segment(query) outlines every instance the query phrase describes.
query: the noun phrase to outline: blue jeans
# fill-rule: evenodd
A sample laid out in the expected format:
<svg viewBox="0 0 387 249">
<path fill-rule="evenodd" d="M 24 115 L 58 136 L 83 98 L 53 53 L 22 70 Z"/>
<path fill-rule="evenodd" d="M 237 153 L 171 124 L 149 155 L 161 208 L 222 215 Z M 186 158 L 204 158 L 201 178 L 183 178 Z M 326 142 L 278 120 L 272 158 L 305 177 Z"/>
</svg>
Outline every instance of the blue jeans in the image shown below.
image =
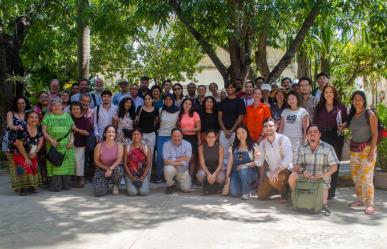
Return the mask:
<svg viewBox="0 0 387 249">
<path fill-rule="evenodd" d="M 257 182 L 257 172 L 255 166 L 254 168 L 248 167 L 244 167 L 237 171 L 232 171 L 230 179 L 230 195 L 233 197 L 241 197 L 241 195 L 250 193 L 255 185 L 253 184 Z"/>
<path fill-rule="evenodd" d="M 156 166 L 156 175 L 161 178 L 163 175 L 164 160 L 163 157 L 163 145 L 170 140 L 170 136 L 158 136 L 156 145 L 157 147 Z"/>
<path fill-rule="evenodd" d="M 148 174 L 144 179 L 144 181 L 141 187 L 139 188 L 136 187 L 133 183 L 131 179 L 126 175 L 125 176 L 125 180 L 127 188 L 128 195 L 131 196 L 137 196 L 137 195 L 141 196 L 145 196 L 149 194 L 150 190 L 150 182 L 149 175 L 151 174 Z"/>
</svg>

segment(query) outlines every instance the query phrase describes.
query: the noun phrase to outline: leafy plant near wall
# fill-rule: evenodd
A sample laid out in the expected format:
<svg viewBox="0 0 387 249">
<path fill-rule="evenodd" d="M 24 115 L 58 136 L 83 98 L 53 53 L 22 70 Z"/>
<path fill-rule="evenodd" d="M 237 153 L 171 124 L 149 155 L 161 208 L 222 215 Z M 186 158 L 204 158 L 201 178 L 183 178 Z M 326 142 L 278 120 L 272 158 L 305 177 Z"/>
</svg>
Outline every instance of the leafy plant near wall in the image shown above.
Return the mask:
<svg viewBox="0 0 387 249">
<path fill-rule="evenodd" d="M 387 172 L 387 139 L 384 139 L 378 146 L 377 150 L 378 154 L 377 164 L 380 169 Z M 387 107 L 383 104 L 379 104 L 377 107 L 377 114 L 384 127 L 387 127 Z"/>
</svg>

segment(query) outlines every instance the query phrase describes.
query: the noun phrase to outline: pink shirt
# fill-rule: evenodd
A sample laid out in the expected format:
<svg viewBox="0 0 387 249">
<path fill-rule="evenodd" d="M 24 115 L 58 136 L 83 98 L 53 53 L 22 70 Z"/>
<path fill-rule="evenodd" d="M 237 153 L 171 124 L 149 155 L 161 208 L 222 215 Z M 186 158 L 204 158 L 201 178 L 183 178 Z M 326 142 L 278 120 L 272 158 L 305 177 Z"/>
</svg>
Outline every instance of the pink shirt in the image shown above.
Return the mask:
<svg viewBox="0 0 387 249">
<path fill-rule="evenodd" d="M 179 123 L 179 127 L 182 129 L 194 129 L 195 127 L 195 123 L 198 121 L 200 121 L 200 117 L 198 113 L 196 112 L 195 111 L 192 117 L 189 116 L 189 114 L 183 114 L 181 119 Z M 184 135 L 194 135 L 197 133 L 195 132 L 183 132 Z"/>
<path fill-rule="evenodd" d="M 117 159 L 118 146 L 116 142 L 111 148 L 107 147 L 105 143 L 104 142 L 101 144 L 100 155 L 100 161 L 106 166 L 110 167 Z"/>
</svg>

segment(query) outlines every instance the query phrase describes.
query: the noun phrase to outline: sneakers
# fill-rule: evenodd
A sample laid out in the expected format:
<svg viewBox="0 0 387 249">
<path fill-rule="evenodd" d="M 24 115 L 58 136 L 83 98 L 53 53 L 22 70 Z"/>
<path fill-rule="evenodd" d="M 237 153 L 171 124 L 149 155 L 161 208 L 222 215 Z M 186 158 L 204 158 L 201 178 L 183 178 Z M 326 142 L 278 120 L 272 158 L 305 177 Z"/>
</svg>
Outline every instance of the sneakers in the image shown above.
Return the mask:
<svg viewBox="0 0 387 249">
<path fill-rule="evenodd" d="M 173 187 L 172 186 L 168 186 L 166 189 L 165 194 L 167 194 L 168 195 L 173 193 Z"/>
<path fill-rule="evenodd" d="M 326 205 L 324 205 L 321 211 L 322 214 L 326 216 L 330 216 L 331 214 L 331 212 Z"/>
<path fill-rule="evenodd" d="M 112 190 L 113 194 L 114 195 L 118 195 L 119 193 L 119 189 L 118 185 L 113 185 L 113 192 Z"/>
<path fill-rule="evenodd" d="M 249 200 L 250 198 L 250 193 L 246 193 L 248 194 L 243 194 L 241 197 L 242 200 Z"/>
</svg>

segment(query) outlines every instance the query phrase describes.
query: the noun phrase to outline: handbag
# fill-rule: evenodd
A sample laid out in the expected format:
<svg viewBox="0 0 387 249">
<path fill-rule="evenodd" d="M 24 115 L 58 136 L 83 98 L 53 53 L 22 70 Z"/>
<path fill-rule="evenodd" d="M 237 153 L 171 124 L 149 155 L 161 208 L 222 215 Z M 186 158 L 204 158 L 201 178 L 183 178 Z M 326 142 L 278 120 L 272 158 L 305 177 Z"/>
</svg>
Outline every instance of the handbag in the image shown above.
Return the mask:
<svg viewBox="0 0 387 249">
<path fill-rule="evenodd" d="M 369 144 L 368 142 L 364 142 L 358 143 L 359 142 L 350 141 L 350 151 L 353 152 L 363 152 L 363 151 L 368 144 Z"/>
<path fill-rule="evenodd" d="M 58 151 L 55 147 L 51 146 L 47 154 L 47 160 L 52 164 L 57 167 L 59 167 L 62 165 L 66 152 L 63 154 Z M 58 143 L 62 140 L 68 136 L 72 129 L 70 127 L 70 129 L 64 136 L 57 140 Z"/>
<path fill-rule="evenodd" d="M 296 189 L 292 192 L 291 197 L 293 208 L 297 211 L 301 212 L 314 213 L 320 213 L 322 209 L 323 205 L 323 198 L 324 184 L 322 180 L 312 181 L 308 180 L 301 175 L 297 180 Z"/>
</svg>

